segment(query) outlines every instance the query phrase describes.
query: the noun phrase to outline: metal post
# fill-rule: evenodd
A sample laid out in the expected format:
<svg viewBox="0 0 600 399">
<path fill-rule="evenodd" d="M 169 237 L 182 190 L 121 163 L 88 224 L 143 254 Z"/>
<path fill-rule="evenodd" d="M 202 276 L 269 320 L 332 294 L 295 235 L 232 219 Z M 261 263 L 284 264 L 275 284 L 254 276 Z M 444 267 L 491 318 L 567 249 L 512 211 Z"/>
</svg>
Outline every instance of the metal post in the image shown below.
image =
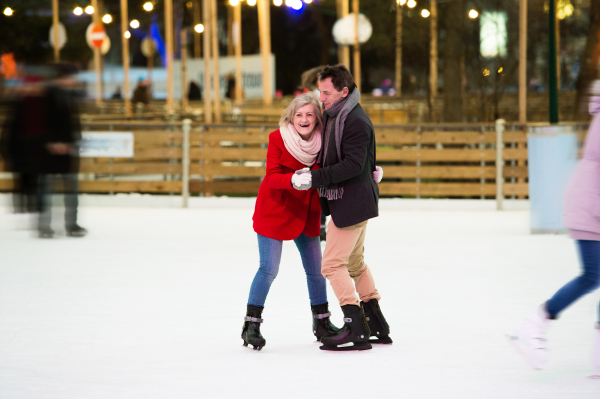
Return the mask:
<svg viewBox="0 0 600 399">
<path fill-rule="evenodd" d="M 59 63 L 60 59 L 59 33 L 59 11 L 58 0 L 52 0 L 53 20 L 53 29 L 54 53 L 54 61 Z"/>
<path fill-rule="evenodd" d="M 403 10 L 401 5 L 397 3 L 396 18 L 396 59 L 395 84 L 396 96 L 399 97 L 401 96 L 402 68 L 402 32 L 403 16 L 402 12 Z"/>
<path fill-rule="evenodd" d="M 549 119 L 550 123 L 554 124 L 559 122 L 557 74 L 556 49 L 556 0 L 549 0 L 549 60 L 548 64 L 549 68 L 549 105 L 550 117 Z"/>
<path fill-rule="evenodd" d="M 188 208 L 189 191 L 189 177 L 190 155 L 190 143 L 191 119 L 183 119 L 183 138 L 182 153 L 183 151 L 182 160 L 182 204 L 183 208 Z"/>
<path fill-rule="evenodd" d="M 171 113 L 174 109 L 173 98 L 173 51 L 174 47 L 173 34 L 173 15 L 172 0 L 165 0 L 164 4 L 165 8 L 165 31 L 167 75 L 167 99 L 166 103 L 167 109 L 167 113 Z"/>
<path fill-rule="evenodd" d="M 127 0 L 121 0 L 121 29 L 122 53 L 123 75 L 123 92 L 125 115 L 131 115 L 131 99 L 129 96 L 129 69 L 130 65 L 129 52 L 129 38 L 125 37 L 126 32 L 128 32 L 128 4 Z"/>
<path fill-rule="evenodd" d="M 503 136 L 505 120 L 503 119 L 498 119 L 496 122 L 496 194 L 497 210 L 503 210 L 503 184 L 504 180 L 503 173 L 503 168 L 504 164 L 503 157 L 503 150 L 504 146 L 503 141 Z"/>
<path fill-rule="evenodd" d="M 354 26 L 355 24 L 355 30 L 353 50 L 354 74 L 354 80 L 358 90 L 361 91 L 361 71 L 360 54 L 359 31 L 359 0 L 352 0 L 352 6 L 355 19 Z"/>
<path fill-rule="evenodd" d="M 527 123 L 527 0 L 521 0 L 520 3 L 519 28 L 519 123 Z"/>
</svg>

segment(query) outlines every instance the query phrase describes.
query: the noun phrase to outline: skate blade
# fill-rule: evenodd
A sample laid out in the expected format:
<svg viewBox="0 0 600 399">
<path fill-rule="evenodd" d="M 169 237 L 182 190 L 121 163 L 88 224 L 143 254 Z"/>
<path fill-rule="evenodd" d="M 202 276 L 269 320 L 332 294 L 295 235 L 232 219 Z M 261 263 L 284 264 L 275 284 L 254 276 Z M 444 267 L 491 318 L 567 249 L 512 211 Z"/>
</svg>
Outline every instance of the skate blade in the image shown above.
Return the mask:
<svg viewBox="0 0 600 399">
<path fill-rule="evenodd" d="M 248 345 L 252 346 L 252 350 L 259 351 L 261 351 L 263 347 L 264 346 L 255 346 L 244 341 L 243 344 L 243 346 L 248 348 L 249 349 Z"/>
<path fill-rule="evenodd" d="M 356 351 L 369 350 L 373 348 L 369 342 L 355 342 L 357 343 L 353 343 L 353 345 L 349 346 L 330 346 L 324 345 L 320 346 L 321 351 L 322 350 L 331 351 Z"/>
<path fill-rule="evenodd" d="M 393 343 L 392 339 L 388 336 L 389 337 L 375 338 L 371 338 L 369 341 L 369 343 L 374 344 L 391 344 Z"/>
</svg>

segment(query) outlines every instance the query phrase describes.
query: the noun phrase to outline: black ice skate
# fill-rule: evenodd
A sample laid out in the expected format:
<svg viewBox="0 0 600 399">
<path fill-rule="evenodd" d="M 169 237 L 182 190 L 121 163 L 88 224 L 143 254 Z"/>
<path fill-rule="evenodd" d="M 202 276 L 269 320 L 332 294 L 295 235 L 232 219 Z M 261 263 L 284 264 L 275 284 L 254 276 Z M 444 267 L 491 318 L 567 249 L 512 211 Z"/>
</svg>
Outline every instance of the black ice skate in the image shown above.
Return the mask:
<svg viewBox="0 0 600 399">
<path fill-rule="evenodd" d="M 330 318 L 331 314 L 328 309 L 328 303 L 319 305 L 311 306 L 313 317 L 313 332 L 317 339 L 317 341 L 322 341 L 322 337 L 327 337 L 335 335 L 339 330 L 336 326 L 331 323 Z"/>
<path fill-rule="evenodd" d="M 371 334 L 377 338 L 372 338 L 369 342 L 373 344 L 392 344 L 393 342 L 389 335 L 390 330 L 385 318 L 382 313 L 377 300 L 376 299 L 372 299 L 367 302 L 361 302 L 368 324 Z"/>
<path fill-rule="evenodd" d="M 87 230 L 76 224 L 75 225 L 69 226 L 66 227 L 66 232 L 67 236 L 74 237 L 83 237 L 87 234 Z"/>
<path fill-rule="evenodd" d="M 262 323 L 261 315 L 264 308 L 251 305 L 247 305 L 247 314 L 244 319 L 245 320 L 241 336 L 244 342 L 244 346 L 252 345 L 253 349 L 259 351 L 265 346 L 266 342 L 260 332 L 260 323 Z"/>
<path fill-rule="evenodd" d="M 345 305 L 341 307 L 344 314 L 344 325 L 335 335 L 328 337 L 322 337 L 323 344 L 320 348 L 321 350 L 338 351 L 344 351 L 367 350 L 373 348 L 369 342 L 370 332 L 363 309 L 355 305 Z M 338 346 L 352 342 L 354 346 Z"/>
<path fill-rule="evenodd" d="M 54 229 L 53 231 L 50 227 L 39 227 L 38 230 L 38 234 L 39 238 L 54 238 L 55 233 Z"/>
</svg>

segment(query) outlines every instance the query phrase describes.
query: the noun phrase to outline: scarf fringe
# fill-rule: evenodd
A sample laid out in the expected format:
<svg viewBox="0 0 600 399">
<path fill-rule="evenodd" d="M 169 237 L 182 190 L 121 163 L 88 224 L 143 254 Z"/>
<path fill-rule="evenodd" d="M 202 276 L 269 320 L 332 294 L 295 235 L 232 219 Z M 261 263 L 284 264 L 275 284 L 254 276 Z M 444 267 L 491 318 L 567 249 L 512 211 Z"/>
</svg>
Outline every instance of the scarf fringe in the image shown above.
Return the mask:
<svg viewBox="0 0 600 399">
<path fill-rule="evenodd" d="M 321 197 L 327 198 L 329 200 L 335 200 L 342 199 L 343 194 L 344 192 L 344 188 L 340 187 L 332 189 L 330 188 L 323 187 L 318 189 L 319 195 Z"/>
</svg>

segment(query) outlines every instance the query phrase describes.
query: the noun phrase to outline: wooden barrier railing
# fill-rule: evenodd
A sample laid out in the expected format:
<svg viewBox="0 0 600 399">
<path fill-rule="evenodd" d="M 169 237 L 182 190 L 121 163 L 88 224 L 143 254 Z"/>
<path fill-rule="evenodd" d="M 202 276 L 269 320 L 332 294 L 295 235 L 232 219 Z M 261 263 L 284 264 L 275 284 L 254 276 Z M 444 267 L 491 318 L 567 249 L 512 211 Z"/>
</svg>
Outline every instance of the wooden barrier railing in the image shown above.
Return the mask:
<svg viewBox="0 0 600 399">
<path fill-rule="evenodd" d="M 84 130 L 105 130 L 134 131 L 134 158 L 82 158 L 80 170 L 80 191 L 90 193 L 127 193 L 182 194 L 186 202 L 188 195 L 255 195 L 265 174 L 265 161 L 269 135 L 277 126 L 256 127 L 191 125 L 191 121 L 151 124 L 121 122 L 84 124 Z M 384 179 L 379 185 L 381 196 L 468 198 L 501 198 L 506 197 L 525 198 L 528 194 L 527 147 L 527 126 L 498 124 L 380 126 L 375 129 L 377 148 L 377 164 L 384 168 Z M 0 178 L 0 191 L 10 191 L 16 187 L 11 177 Z M 583 138 L 587 127 L 583 124 L 579 129 Z M 495 183 L 501 175 L 500 186 Z M 190 166 L 184 172 L 184 163 Z M 502 145 L 498 146 L 498 136 Z"/>
</svg>

